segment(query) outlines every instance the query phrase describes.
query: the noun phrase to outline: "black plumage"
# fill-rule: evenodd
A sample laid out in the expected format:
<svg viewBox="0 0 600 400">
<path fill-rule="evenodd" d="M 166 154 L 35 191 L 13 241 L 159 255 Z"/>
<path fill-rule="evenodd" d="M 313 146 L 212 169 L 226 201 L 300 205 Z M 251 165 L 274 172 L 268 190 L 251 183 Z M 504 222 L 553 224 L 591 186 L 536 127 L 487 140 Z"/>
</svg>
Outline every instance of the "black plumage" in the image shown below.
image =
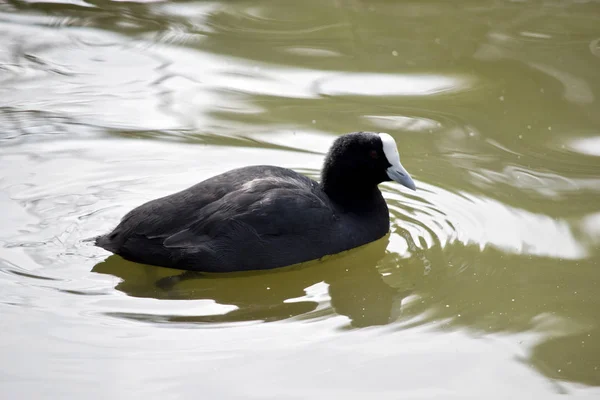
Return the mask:
<svg viewBox="0 0 600 400">
<path fill-rule="evenodd" d="M 106 235 L 96 238 L 96 245 L 132 261 L 174 268 L 212 272 L 225 272 L 267 269 L 290 265 L 337 253 L 371 242 L 384 236 L 389 230 L 388 208 L 377 185 L 391 178 L 386 171 L 393 166 L 386 156 L 380 134 L 360 132 L 341 136 L 335 141 L 326 158 L 320 183 L 289 169 L 273 166 L 253 166 L 232 170 L 208 179 L 180 192 L 145 203 L 126 214 L 116 228 Z"/>
</svg>

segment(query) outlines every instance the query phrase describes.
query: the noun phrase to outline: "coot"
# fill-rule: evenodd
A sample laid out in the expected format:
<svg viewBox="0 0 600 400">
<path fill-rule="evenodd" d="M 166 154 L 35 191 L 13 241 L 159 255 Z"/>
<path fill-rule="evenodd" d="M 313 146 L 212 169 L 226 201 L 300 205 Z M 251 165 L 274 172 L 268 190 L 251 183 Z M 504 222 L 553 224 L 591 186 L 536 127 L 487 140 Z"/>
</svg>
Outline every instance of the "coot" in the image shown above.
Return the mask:
<svg viewBox="0 0 600 400">
<path fill-rule="evenodd" d="M 180 192 L 145 203 L 129 212 L 112 232 L 96 238 L 95 244 L 128 260 L 172 268 L 210 272 L 226 272 L 271 269 L 316 259 L 360 246 L 383 237 L 389 230 L 389 215 L 386 203 L 377 185 L 382 182 L 393 180 L 415 191 L 415 184 L 401 163 L 394 139 L 387 133 L 356 132 L 337 137 L 326 156 L 319 183 L 290 169 L 267 165 L 251 166 L 232 170 L 208 179 Z"/>
</svg>

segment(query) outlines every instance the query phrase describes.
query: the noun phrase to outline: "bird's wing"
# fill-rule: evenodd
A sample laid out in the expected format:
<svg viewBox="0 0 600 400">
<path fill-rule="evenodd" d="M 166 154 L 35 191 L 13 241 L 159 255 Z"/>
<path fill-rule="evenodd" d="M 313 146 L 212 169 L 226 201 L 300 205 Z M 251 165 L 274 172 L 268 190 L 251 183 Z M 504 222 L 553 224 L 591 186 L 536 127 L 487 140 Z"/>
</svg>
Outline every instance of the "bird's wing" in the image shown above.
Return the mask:
<svg viewBox="0 0 600 400">
<path fill-rule="evenodd" d="M 205 207 L 202 211 L 202 216 L 185 228 L 165 238 L 163 243 L 166 248 L 188 248 L 196 246 L 203 246 L 216 239 L 222 244 L 233 243 L 241 241 L 251 242 L 259 246 L 266 237 L 271 236 L 275 237 L 318 234 L 325 226 L 329 226 L 336 217 L 330 206 L 317 195 L 297 187 L 275 187 L 270 190 L 264 191 L 257 198 L 256 194 L 246 193 L 240 194 L 232 193 Z M 229 196 L 236 199 L 235 203 L 228 201 Z"/>
</svg>

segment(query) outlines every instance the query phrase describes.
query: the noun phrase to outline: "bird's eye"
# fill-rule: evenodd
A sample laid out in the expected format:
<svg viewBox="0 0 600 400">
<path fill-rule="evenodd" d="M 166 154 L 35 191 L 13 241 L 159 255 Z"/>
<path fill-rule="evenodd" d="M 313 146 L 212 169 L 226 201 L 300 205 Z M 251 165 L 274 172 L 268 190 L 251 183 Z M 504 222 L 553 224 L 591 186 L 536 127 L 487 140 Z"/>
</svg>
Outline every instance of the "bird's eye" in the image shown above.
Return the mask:
<svg viewBox="0 0 600 400">
<path fill-rule="evenodd" d="M 370 157 L 373 159 L 378 159 L 378 154 L 376 150 L 371 150 L 370 153 Z"/>
</svg>

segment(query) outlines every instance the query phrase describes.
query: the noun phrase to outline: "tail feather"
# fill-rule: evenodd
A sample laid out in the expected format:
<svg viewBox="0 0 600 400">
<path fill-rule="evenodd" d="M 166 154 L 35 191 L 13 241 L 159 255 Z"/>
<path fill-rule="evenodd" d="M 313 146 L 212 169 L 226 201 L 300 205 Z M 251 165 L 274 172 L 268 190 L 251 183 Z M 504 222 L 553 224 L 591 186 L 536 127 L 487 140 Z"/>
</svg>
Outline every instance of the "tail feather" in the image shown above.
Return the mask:
<svg viewBox="0 0 600 400">
<path fill-rule="evenodd" d="M 94 238 L 88 239 L 91 241 L 93 240 L 95 245 L 104 249 L 111 252 L 116 253 L 117 247 L 115 243 L 108 237 L 111 235 L 102 235 Z"/>
</svg>

